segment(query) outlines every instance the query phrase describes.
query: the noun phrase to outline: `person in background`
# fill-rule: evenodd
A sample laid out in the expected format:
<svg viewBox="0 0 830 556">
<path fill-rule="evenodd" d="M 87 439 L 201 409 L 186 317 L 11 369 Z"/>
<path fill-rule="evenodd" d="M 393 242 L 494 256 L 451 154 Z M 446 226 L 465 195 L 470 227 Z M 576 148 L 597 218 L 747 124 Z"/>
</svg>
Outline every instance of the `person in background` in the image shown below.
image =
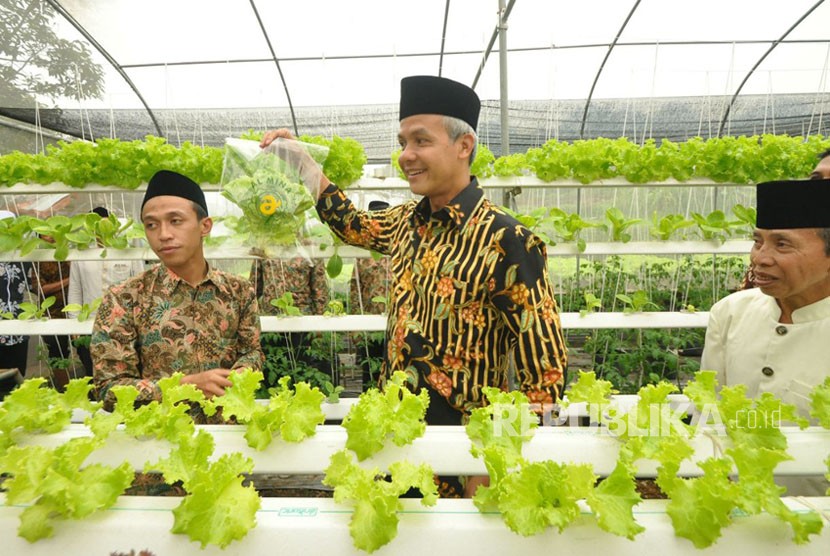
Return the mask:
<svg viewBox="0 0 830 556">
<path fill-rule="evenodd" d="M 291 294 L 293 307 L 299 310 L 302 315 L 323 315 L 330 299 L 330 289 L 326 272 L 324 259 L 307 259 L 303 257 L 296 257 L 292 259 L 258 259 L 253 262 L 250 274 L 250 280 L 254 285 L 261 314 L 268 315 L 281 315 L 281 310 L 271 304 L 271 300 L 280 299 L 286 291 Z M 294 359 L 327 374 L 331 374 L 331 363 L 309 352 L 314 334 L 303 332 L 269 333 L 264 339 L 272 344 L 288 349 Z"/>
<path fill-rule="evenodd" d="M 802 416 L 809 417 L 811 390 L 830 375 L 830 232 L 830 180 L 762 182 L 756 186 L 757 222 L 750 257 L 755 276 L 755 287 L 734 293 L 717 302 L 710 311 L 700 369 L 716 371 L 719 383 L 724 386 L 745 385 L 747 396 L 754 397 L 769 392 L 794 405 Z M 797 494 L 823 494 L 827 481 L 815 481 L 812 488 L 799 481 Z"/>
<path fill-rule="evenodd" d="M 823 180 L 830 179 L 830 149 L 820 153 L 818 163 L 810 175 L 809 179 L 816 180 Z"/>
<path fill-rule="evenodd" d="M 387 300 L 391 278 L 388 257 L 375 258 L 371 257 L 362 257 L 355 260 L 354 269 L 350 282 L 350 309 L 353 314 L 385 314 L 386 303 L 374 300 L 379 297 Z M 372 369 L 374 362 L 382 361 L 384 357 L 385 338 L 382 332 L 358 332 L 353 335 L 356 348 L 356 358 L 358 366 L 362 369 L 363 390 L 378 386 L 379 368 Z M 388 202 L 375 200 L 368 203 L 369 211 L 385 210 L 390 206 Z"/>
<path fill-rule="evenodd" d="M 37 296 L 37 301 L 40 305 L 47 297 L 55 296 L 55 303 L 48 308 L 45 316 L 51 319 L 62 319 L 66 316 L 63 310 L 66 303 L 66 294 L 69 283 L 70 267 L 70 262 L 47 261 L 34 264 L 29 286 Z M 59 390 L 63 391 L 70 378 L 74 378 L 77 374 L 72 361 L 68 335 L 40 336 L 46 347 L 48 355 L 48 364 L 54 385 Z M 54 242 L 53 238 L 42 234 L 41 239 L 50 243 Z"/>
<path fill-rule="evenodd" d="M 830 179 L 830 148 L 818 155 L 819 162 L 818 163 L 810 174 L 809 179 L 814 180 L 825 180 Z M 750 289 L 755 287 L 754 280 L 754 274 L 752 265 L 750 265 L 746 272 L 738 289 L 741 290 Z"/>
<path fill-rule="evenodd" d="M 144 271 L 144 264 L 140 261 L 125 261 L 108 259 L 98 260 L 71 261 L 67 297 L 67 304 L 90 305 L 97 299 L 102 298 L 104 292 L 112 286 Z M 86 376 L 92 376 L 92 360 L 87 345 L 76 344 L 76 350 L 85 370 Z M 104 219 L 109 217 L 109 211 L 103 207 L 96 207 L 91 211 Z M 77 318 L 78 311 L 68 311 L 66 315 L 70 318 Z"/>
<path fill-rule="evenodd" d="M 203 241 L 212 228 L 204 193 L 194 181 L 176 172 L 160 170 L 149 181 L 141 208 L 141 217 L 148 243 L 162 263 L 107 290 L 94 321 L 90 347 L 96 391 L 105 408 L 111 410 L 116 400 L 111 387 L 118 385 L 133 385 L 139 392 L 137 403 L 146 403 L 161 398 L 158 380 L 177 372 L 185 374 L 181 382 L 193 384 L 208 397 L 223 395 L 226 388 L 232 385 L 229 376 L 234 370 L 249 367 L 259 370 L 263 363 L 257 300 L 252 286 L 246 279 L 212 268 L 204 258 Z"/>
<path fill-rule="evenodd" d="M 329 286 L 323 259 L 308 259 L 301 257 L 290 259 L 258 259 L 253 262 L 249 279 L 254 285 L 262 314 L 275 315 L 279 314 L 278 308 L 271 304 L 271 300 L 281 298 L 285 292 L 291 293 L 293 305 L 304 315 L 323 315 L 329 300 Z"/>
<path fill-rule="evenodd" d="M 388 311 L 387 346 L 381 380 L 398 370 L 406 373 L 413 390 L 426 389 L 431 399 L 425 420 L 431 425 L 461 425 L 472 410 L 485 404 L 482 388 L 486 386 L 508 390 L 513 369 L 516 384 L 542 412 L 559 400 L 566 368 L 566 353 L 543 241 L 485 197 L 470 168 L 475 155 L 480 102 L 475 92 L 465 85 L 439 76 L 410 76 L 401 81 L 399 141 L 402 150 L 398 161 L 413 193 L 424 198 L 374 212 L 358 210 L 337 186 L 321 174 L 319 182 L 306 184 L 317 199 L 317 213 L 344 242 L 389 256 L 392 282 Z M 267 131 L 260 145 L 264 148 L 279 138 L 294 139 L 289 129 Z M 477 478 L 465 484 L 464 495 L 471 495 L 486 478 Z M 439 488 L 444 496 L 458 495 L 457 486 L 442 483 Z M 300 164 L 311 164 L 307 156 Z"/>
<path fill-rule="evenodd" d="M 24 301 L 28 290 L 28 277 L 31 267 L 31 263 L 14 262 L 0 262 L 0 313 L 10 313 L 15 317 L 21 312 L 20 303 Z M 17 369 L 21 376 L 25 376 L 27 366 L 29 337 L 22 335 L 2 335 L 0 339 L 0 368 L 5 369 Z M 15 218 L 15 214 L 9 211 L 2 210 L 0 214 L 0 219 Z M 13 381 L 7 381 L 14 385 Z"/>
</svg>

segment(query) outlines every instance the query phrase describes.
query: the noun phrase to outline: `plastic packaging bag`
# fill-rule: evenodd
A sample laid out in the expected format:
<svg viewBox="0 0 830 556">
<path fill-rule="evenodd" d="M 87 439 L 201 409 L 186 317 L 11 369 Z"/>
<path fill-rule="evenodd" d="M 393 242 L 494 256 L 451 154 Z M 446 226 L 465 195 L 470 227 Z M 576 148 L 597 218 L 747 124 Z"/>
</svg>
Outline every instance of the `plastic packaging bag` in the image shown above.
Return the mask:
<svg viewBox="0 0 830 556">
<path fill-rule="evenodd" d="M 222 177 L 222 195 L 240 208 L 244 216 L 228 224 L 235 232 L 243 237 L 243 241 L 262 256 L 269 257 L 278 256 L 289 246 L 296 246 L 299 255 L 308 257 L 307 248 L 320 243 L 331 243 L 330 235 L 321 232 L 315 208 L 322 173 L 321 166 L 328 153 L 328 147 L 280 139 L 262 150 L 256 141 L 227 138 Z"/>
</svg>

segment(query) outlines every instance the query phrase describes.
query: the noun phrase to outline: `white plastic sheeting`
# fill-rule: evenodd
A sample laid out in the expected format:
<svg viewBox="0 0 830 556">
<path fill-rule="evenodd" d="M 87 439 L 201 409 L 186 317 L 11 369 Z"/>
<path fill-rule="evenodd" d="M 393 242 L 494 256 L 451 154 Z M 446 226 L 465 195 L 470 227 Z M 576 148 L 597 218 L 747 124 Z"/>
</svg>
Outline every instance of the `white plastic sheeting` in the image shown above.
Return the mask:
<svg viewBox="0 0 830 556">
<path fill-rule="evenodd" d="M 28 95 L 0 94 L 0 114 L 87 139 L 105 136 L 133 139 L 149 134 L 166 136 L 175 144 L 187 140 L 219 146 L 223 137 L 278 126 L 295 127 L 299 133 L 350 136 L 365 144 L 371 160 L 384 160 L 394 150 L 400 77 L 416 74 L 439 74 L 474 86 L 484 102 L 479 132 L 490 147 L 499 154 L 500 73 L 497 49 L 485 56 L 498 24 L 498 0 L 424 0 L 413 4 L 382 0 L 282 2 L 255 0 L 6 0 L 0 3 L 0 20 L 12 46 L 22 34 L 17 25 L 19 18 L 47 18 L 59 37 L 85 46 L 103 73 L 102 95 L 89 99 L 78 83 L 60 97 L 27 90 Z M 512 150 L 523 150 L 553 137 L 568 139 L 598 136 L 681 140 L 696 135 L 772 133 L 828 134 L 830 103 L 828 80 L 830 2 L 819 0 L 580 0 L 508 0 L 507 75 Z M 0 67 L 34 75 L 42 71 L 15 54 L 0 52 Z M 68 82 L 77 81 L 66 64 Z"/>
</svg>

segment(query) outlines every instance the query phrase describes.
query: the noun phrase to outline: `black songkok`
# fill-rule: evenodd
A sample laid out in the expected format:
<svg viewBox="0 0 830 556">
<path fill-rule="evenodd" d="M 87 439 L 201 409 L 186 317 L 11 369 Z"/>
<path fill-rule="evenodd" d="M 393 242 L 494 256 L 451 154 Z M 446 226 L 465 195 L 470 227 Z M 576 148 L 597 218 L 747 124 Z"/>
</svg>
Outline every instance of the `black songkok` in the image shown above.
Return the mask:
<svg viewBox="0 0 830 556">
<path fill-rule="evenodd" d="M 153 175 L 148 184 L 147 189 L 141 207 L 142 212 L 145 204 L 154 197 L 161 196 L 174 196 L 183 198 L 192 201 L 200 206 L 208 213 L 207 206 L 204 193 L 198 184 L 189 178 L 179 173 L 167 170 L 160 170 Z"/>
<path fill-rule="evenodd" d="M 474 90 L 463 84 L 446 78 L 431 76 L 412 76 L 401 79 L 401 88 L 399 120 L 415 115 L 426 114 L 436 114 L 454 117 L 466 122 L 475 130 L 477 126 L 480 110 L 480 101 Z"/>
<path fill-rule="evenodd" d="M 785 180 L 761 183 L 756 185 L 757 213 L 756 228 L 765 229 L 826 228 L 830 228 L 830 180 Z"/>
</svg>

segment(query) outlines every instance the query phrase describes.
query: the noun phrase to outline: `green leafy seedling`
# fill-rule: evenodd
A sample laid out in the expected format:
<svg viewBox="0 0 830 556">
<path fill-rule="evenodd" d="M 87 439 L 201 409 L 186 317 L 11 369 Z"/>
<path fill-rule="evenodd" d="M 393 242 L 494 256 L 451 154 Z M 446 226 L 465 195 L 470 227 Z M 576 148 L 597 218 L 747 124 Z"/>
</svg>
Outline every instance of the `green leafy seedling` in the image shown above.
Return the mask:
<svg viewBox="0 0 830 556">
<path fill-rule="evenodd" d="M 20 303 L 21 313 L 18 314 L 17 319 L 20 320 L 45 320 L 49 308 L 56 303 L 56 296 L 50 296 L 45 298 L 40 305 L 35 303 L 27 302 Z"/>
<path fill-rule="evenodd" d="M 332 404 L 339 403 L 340 398 L 340 394 L 344 391 L 344 387 L 340 385 L 334 386 L 331 381 L 326 381 L 323 385 L 322 391 L 326 396 L 325 402 Z"/>
<path fill-rule="evenodd" d="M 282 315 L 287 316 L 301 316 L 301 311 L 294 305 L 293 296 L 290 292 L 285 292 L 278 298 L 270 300 L 270 304 L 279 310 Z"/>
<path fill-rule="evenodd" d="M 597 298 L 593 293 L 589 292 L 585 292 L 584 297 L 586 303 L 586 307 L 587 308 L 580 310 L 580 316 L 583 317 L 590 313 L 600 310 L 602 305 L 601 299 Z"/>
<path fill-rule="evenodd" d="M 571 242 L 576 242 L 579 251 L 584 252 L 586 247 L 586 243 L 584 239 L 580 237 L 581 231 L 588 228 L 598 228 L 607 229 L 606 224 L 592 222 L 582 219 L 580 215 L 576 213 L 569 214 L 558 208 L 555 207 L 550 209 L 549 220 L 555 232 L 562 241 Z"/>
<path fill-rule="evenodd" d="M 610 222 L 611 226 L 612 240 L 614 241 L 626 243 L 631 240 L 631 234 L 627 232 L 630 227 L 643 221 L 639 218 L 631 219 L 627 219 L 619 209 L 615 207 L 612 207 L 606 210 L 606 219 Z"/>
<path fill-rule="evenodd" d="M 647 293 L 643 290 L 638 290 L 630 296 L 625 294 L 617 294 L 615 297 L 625 305 L 624 313 L 633 313 L 642 312 L 645 308 L 650 307 L 659 310 L 659 306 L 649 300 Z"/>
<path fill-rule="evenodd" d="M 324 316 L 340 316 L 346 314 L 345 308 L 342 302 L 338 300 L 332 300 L 328 302 L 328 303 L 324 312 Z"/>
<path fill-rule="evenodd" d="M 675 234 L 680 230 L 694 225 L 695 221 L 686 218 L 680 214 L 670 214 L 658 219 L 657 214 L 654 213 L 650 230 L 651 236 L 664 241 L 668 241 Z"/>
<path fill-rule="evenodd" d="M 736 204 L 731 210 L 738 220 L 733 224 L 738 227 L 750 237 L 752 237 L 756 224 L 757 212 L 754 207 L 746 207 L 740 204 Z"/>
<path fill-rule="evenodd" d="M 724 212 L 720 210 L 714 210 L 705 217 L 698 213 L 692 213 L 692 217 L 696 224 L 701 235 L 704 240 L 716 240 L 723 242 L 732 235 L 732 231 L 735 226 L 741 224 L 728 220 Z"/>
<path fill-rule="evenodd" d="M 89 319 L 89 318 L 98 308 L 102 302 L 102 298 L 98 297 L 90 304 L 67 304 L 61 311 L 65 313 L 74 312 L 78 312 L 77 319 L 79 322 L 83 322 Z"/>
</svg>

